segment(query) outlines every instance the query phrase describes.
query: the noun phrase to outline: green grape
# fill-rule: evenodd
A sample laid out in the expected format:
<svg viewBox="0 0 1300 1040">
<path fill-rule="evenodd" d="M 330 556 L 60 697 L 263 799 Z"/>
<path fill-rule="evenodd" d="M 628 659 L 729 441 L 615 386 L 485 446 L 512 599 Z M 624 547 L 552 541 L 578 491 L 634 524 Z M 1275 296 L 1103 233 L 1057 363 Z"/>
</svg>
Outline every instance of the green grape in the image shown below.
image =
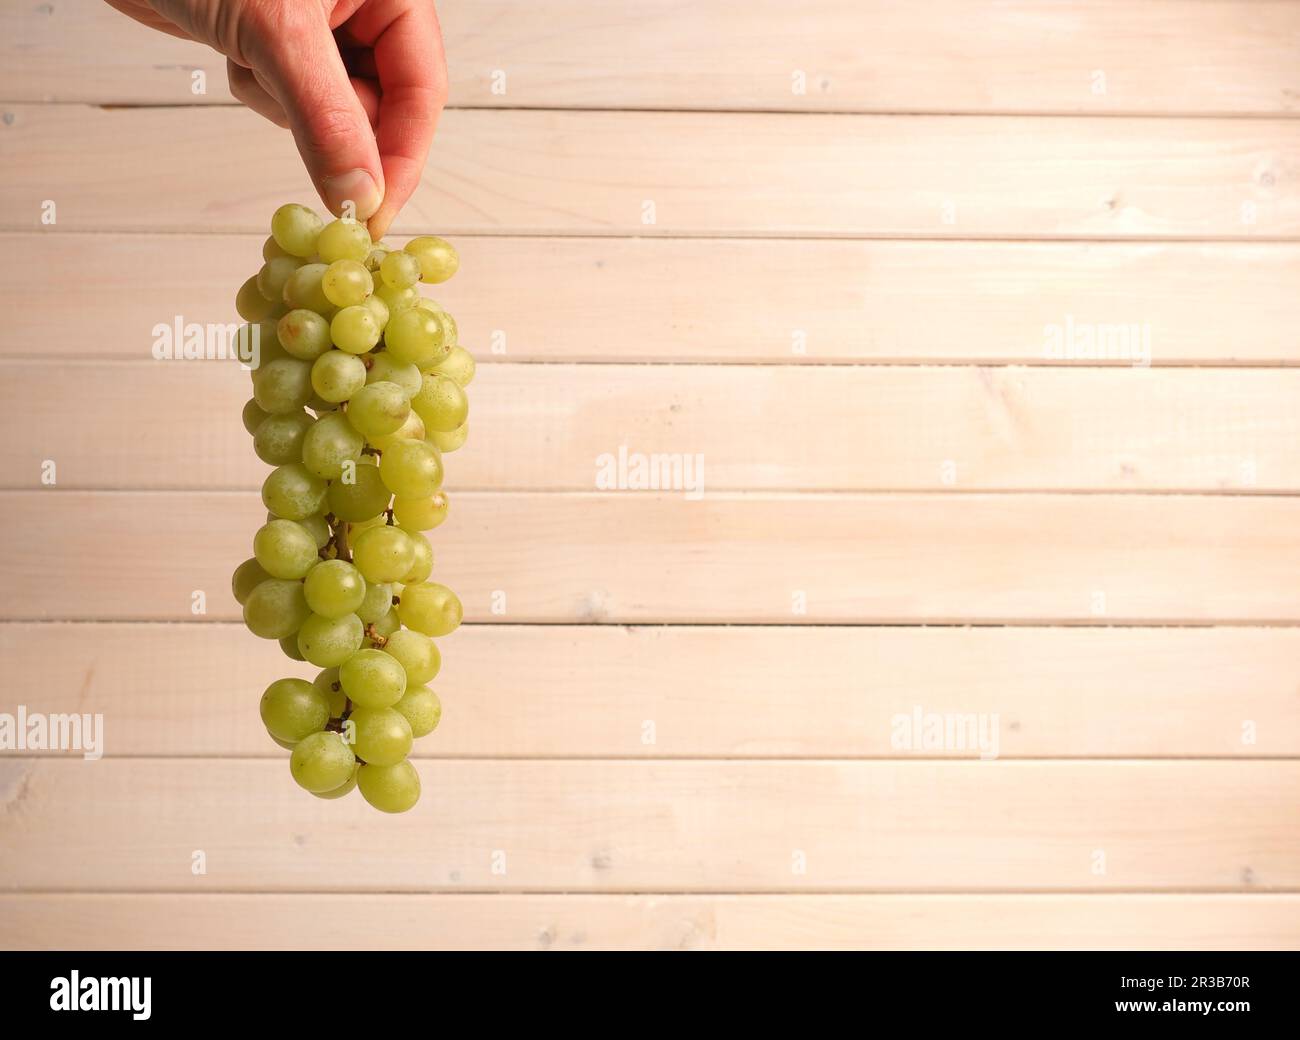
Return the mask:
<svg viewBox="0 0 1300 1040">
<path fill-rule="evenodd" d="M 298 631 L 298 646 L 305 660 L 319 667 L 339 666 L 361 647 L 365 635 L 362 623 L 355 614 L 348 614 L 341 618 L 328 618 L 313 612 L 302 624 Z"/>
<path fill-rule="evenodd" d="M 401 629 L 401 623 L 397 611 L 390 607 L 389 611 L 372 624 L 375 635 L 381 640 L 385 640 Z"/>
<path fill-rule="evenodd" d="M 352 735 L 352 749 L 356 756 L 364 762 L 380 765 L 393 765 L 405 759 L 412 746 L 412 728 L 404 716 L 388 707 L 376 708 L 357 707 L 349 717 Z"/>
<path fill-rule="evenodd" d="M 375 243 L 372 247 L 364 262 L 366 267 L 372 273 L 372 277 L 380 272 L 383 259 L 392 251 L 381 243 Z M 375 278 L 376 286 L 380 284 L 379 279 Z"/>
<path fill-rule="evenodd" d="M 476 364 L 473 357 L 468 350 L 460 346 L 454 346 L 446 356 L 433 367 L 434 372 L 450 378 L 463 388 L 467 387 L 472 381 L 476 370 Z"/>
<path fill-rule="evenodd" d="M 339 670 L 336 666 L 322 670 L 316 677 L 312 684 L 327 701 L 331 718 L 341 718 L 346 708 L 347 695 L 343 692 L 339 678 Z"/>
<path fill-rule="evenodd" d="M 414 285 L 421 279 L 421 267 L 419 261 L 409 253 L 400 251 L 388 253 L 383 259 L 379 268 L 383 283 L 395 289 L 403 289 Z"/>
<path fill-rule="evenodd" d="M 387 813 L 401 813 L 410 810 L 418 801 L 421 791 L 419 775 L 409 761 L 404 761 L 392 766 L 363 765 L 357 775 L 358 787 L 364 799 L 373 807 Z"/>
<path fill-rule="evenodd" d="M 324 792 L 311 792 L 315 797 L 328 800 L 342 797 L 348 794 L 358 786 L 358 781 L 360 765 L 358 763 L 354 768 L 353 772 L 349 780 L 337 788 Z"/>
<path fill-rule="evenodd" d="M 366 582 L 365 597 L 361 606 L 355 611 L 361 620 L 367 624 L 377 623 L 393 610 L 393 591 L 390 583 L 370 583 Z"/>
<path fill-rule="evenodd" d="M 283 348 L 278 338 L 277 331 L 278 320 L 267 319 L 256 323 L 247 323 L 242 325 L 235 331 L 230 347 L 231 354 L 242 363 L 248 366 L 250 379 L 255 379 L 258 371 L 261 367 L 279 358 L 286 358 L 290 356 Z"/>
<path fill-rule="evenodd" d="M 380 462 L 380 474 L 386 486 L 397 495 L 409 498 L 426 498 L 432 495 L 442 483 L 443 471 L 441 460 L 437 449 L 424 440 L 402 440 L 387 447 Z"/>
<path fill-rule="evenodd" d="M 255 558 L 251 558 L 238 565 L 232 576 L 232 593 L 237 602 L 242 606 L 247 600 L 250 594 L 256 586 L 271 577 L 262 567 Z"/>
<path fill-rule="evenodd" d="M 397 384 L 385 381 L 365 385 L 353 395 L 346 410 L 347 418 L 360 433 L 371 439 L 393 433 L 403 425 L 411 410 L 410 400 Z"/>
<path fill-rule="evenodd" d="M 383 452 L 399 442 L 409 440 L 424 440 L 426 436 L 425 427 L 417 412 L 411 411 L 408 415 L 402 426 L 392 433 L 372 438 L 371 442 L 373 446 Z"/>
<path fill-rule="evenodd" d="M 278 640 L 297 632 L 310 613 L 303 594 L 302 582 L 271 578 L 258 584 L 248 595 L 243 604 L 243 618 L 246 625 L 253 634 L 262 638 Z"/>
<path fill-rule="evenodd" d="M 352 750 L 340 734 L 330 731 L 323 731 L 310 734 L 295 746 L 290 758 L 291 773 L 300 786 L 313 793 L 331 792 L 344 784 L 353 776 L 356 766 L 356 760 Z"/>
<path fill-rule="evenodd" d="M 388 305 L 382 297 L 373 294 L 365 298 L 362 305 L 370 310 L 381 330 L 385 329 L 390 317 L 390 310 Z"/>
<path fill-rule="evenodd" d="M 290 257 L 279 257 L 266 261 L 256 277 L 257 287 L 262 296 L 273 303 L 282 302 L 284 286 L 288 279 L 303 263 L 301 259 Z"/>
<path fill-rule="evenodd" d="M 328 701 L 312 683 L 298 678 L 287 678 L 275 681 L 267 687 L 260 701 L 261 718 L 269 733 L 277 739 L 296 744 L 312 733 L 323 731 L 330 718 Z"/>
<path fill-rule="evenodd" d="M 409 688 L 400 700 L 392 708 L 406 718 L 415 738 L 423 737 L 435 730 L 441 718 L 441 704 L 436 694 L 425 685 L 417 685 Z"/>
<path fill-rule="evenodd" d="M 453 591 L 445 586 L 437 583 L 424 583 L 405 586 L 399 598 L 398 612 L 401 623 L 411 629 L 433 637 L 445 636 L 457 628 L 461 622 L 463 615 L 462 605 Z"/>
<path fill-rule="evenodd" d="M 417 306 L 421 297 L 417 289 L 410 287 L 403 289 L 397 289 L 382 283 L 375 288 L 374 296 L 383 302 L 390 312 L 390 323 L 393 316 Z"/>
<path fill-rule="evenodd" d="M 279 257 L 291 256 L 275 240 L 274 235 L 267 237 L 263 244 L 262 251 L 263 260 L 267 261 Z"/>
<path fill-rule="evenodd" d="M 377 467 L 363 464 L 357 465 L 352 475 L 354 479 L 350 482 L 345 477 L 329 484 L 327 498 L 329 509 L 338 519 L 351 522 L 365 521 L 377 516 L 387 508 L 391 494 L 383 483 Z"/>
<path fill-rule="evenodd" d="M 412 307 L 392 315 L 385 330 L 385 342 L 387 350 L 396 361 L 415 365 L 422 370 L 435 364 L 446 356 L 451 347 L 445 342 L 444 330 L 438 316 L 418 307 Z"/>
<path fill-rule="evenodd" d="M 270 414 L 261 408 L 254 399 L 249 399 L 244 405 L 241 416 L 244 427 L 249 434 L 255 434 L 260 423 Z"/>
<path fill-rule="evenodd" d="M 282 651 L 287 657 L 294 661 L 303 662 L 305 659 L 298 648 L 296 634 L 280 638 L 279 644 Z"/>
<path fill-rule="evenodd" d="M 403 249 L 418 260 L 423 281 L 430 284 L 441 283 L 451 278 L 458 270 L 459 259 L 456 251 L 448 241 L 435 236 L 421 236 L 408 241 Z"/>
<path fill-rule="evenodd" d="M 458 329 L 458 325 L 453 315 L 443 309 L 440 313 L 440 317 L 443 324 L 446 341 L 453 348 L 459 344 Z"/>
<path fill-rule="evenodd" d="M 271 222 L 272 239 L 279 248 L 289 255 L 302 258 L 309 257 L 316 252 L 317 242 L 322 226 L 319 216 L 308 207 L 292 203 L 280 206 L 273 215 Z"/>
<path fill-rule="evenodd" d="M 372 248 L 372 242 L 364 224 L 352 219 L 337 219 L 325 225 L 316 241 L 316 252 L 327 265 L 346 258 L 364 263 Z"/>
<path fill-rule="evenodd" d="M 254 435 L 253 448 L 258 457 L 269 465 L 278 466 L 301 460 L 305 435 L 314 421 L 301 409 L 293 413 L 270 415 L 259 425 Z"/>
<path fill-rule="evenodd" d="M 314 613 L 330 619 L 340 619 L 357 611 L 364 601 L 367 586 L 359 571 L 351 564 L 342 560 L 335 559 L 319 562 L 307 573 L 304 588 L 306 601 Z"/>
<path fill-rule="evenodd" d="M 317 513 L 295 522 L 300 524 L 309 534 L 313 539 L 318 550 L 325 547 L 331 536 L 329 525 L 322 514 Z"/>
<path fill-rule="evenodd" d="M 428 541 L 423 535 L 416 533 L 410 533 L 410 539 L 414 552 L 413 562 L 411 568 L 401 580 L 402 584 L 419 584 L 425 582 L 431 574 L 434 562 L 433 551 Z"/>
<path fill-rule="evenodd" d="M 468 431 L 467 421 L 451 432 L 433 431 L 427 434 L 427 439 L 443 453 L 450 453 L 462 447 L 466 440 Z"/>
<path fill-rule="evenodd" d="M 315 421 L 307 431 L 301 442 L 301 459 L 308 470 L 320 477 L 332 480 L 340 479 L 345 462 L 358 460 L 365 445 L 365 439 L 349 422 L 346 416 L 339 412 L 330 412 Z"/>
<path fill-rule="evenodd" d="M 257 276 L 252 276 L 242 284 L 236 295 L 235 302 L 235 309 L 241 318 L 248 322 L 259 322 L 269 317 L 274 309 L 275 304 L 264 297 L 259 290 Z"/>
<path fill-rule="evenodd" d="M 446 376 L 435 373 L 428 373 L 423 376 L 421 391 L 411 400 L 411 405 L 420 415 L 428 431 L 449 432 L 464 424 L 468 413 L 468 400 L 463 389 L 453 380 Z"/>
<path fill-rule="evenodd" d="M 296 744 L 296 742 L 283 741 L 273 736 L 271 738 L 274 743 L 281 747 L 292 751 Z"/>
<path fill-rule="evenodd" d="M 313 311 L 327 318 L 332 316 L 335 309 L 323 292 L 322 279 L 328 265 L 320 263 L 308 263 L 294 271 L 285 283 L 282 296 L 284 304 L 291 309 L 305 309 Z"/>
<path fill-rule="evenodd" d="M 415 365 L 398 361 L 386 350 L 373 355 L 366 379 L 367 384 L 378 382 L 391 382 L 400 387 L 409 398 L 420 392 L 423 384 L 421 371 Z"/>
<path fill-rule="evenodd" d="M 320 562 L 314 539 L 303 526 L 290 520 L 278 519 L 266 524 L 256 532 L 253 542 L 255 558 L 267 572 L 275 578 L 295 580 L 304 578 L 314 565 Z"/>
<path fill-rule="evenodd" d="M 400 664 L 406 677 L 407 689 L 421 686 L 431 681 L 439 673 L 441 662 L 440 653 L 432 639 L 420 633 L 405 629 L 400 629 L 389 636 L 383 650 Z"/>
<path fill-rule="evenodd" d="M 365 353 L 370 350 L 378 343 L 381 330 L 372 311 L 364 306 L 356 305 L 343 308 L 334 315 L 330 325 L 330 333 L 334 345 L 345 352 L 357 355 Z"/>
<path fill-rule="evenodd" d="M 381 583 L 399 581 L 412 567 L 415 552 L 409 534 L 394 526 L 377 526 L 364 531 L 353 544 L 353 558 L 355 565 L 368 582 Z"/>
<path fill-rule="evenodd" d="M 445 493 L 438 492 L 427 498 L 415 499 L 396 497 L 393 504 L 394 519 L 398 525 L 409 531 L 421 531 L 436 528 L 446 519 L 449 507 L 449 502 Z"/>
<path fill-rule="evenodd" d="M 285 356 L 260 365 L 253 379 L 254 397 L 260 407 L 272 414 L 285 414 L 299 412 L 312 396 L 311 367 L 307 362 Z"/>
<path fill-rule="evenodd" d="M 328 412 L 338 411 L 340 406 L 340 402 L 334 402 L 326 401 L 314 392 L 306 407 L 314 413 L 318 417 Z"/>
<path fill-rule="evenodd" d="M 382 650 L 374 649 L 361 649 L 340 666 L 339 675 L 343 690 L 353 703 L 363 708 L 387 708 L 397 703 L 406 691 L 407 676 L 400 662 Z"/>
<path fill-rule="evenodd" d="M 367 372 L 364 364 L 359 357 L 336 350 L 330 350 L 317 359 L 311 369 L 311 385 L 316 394 L 327 403 L 337 404 L 350 398 L 365 385 Z"/>
<path fill-rule="evenodd" d="M 262 499 L 266 507 L 279 518 L 291 520 L 303 520 L 322 510 L 328 489 L 326 482 L 309 471 L 300 462 L 279 466 L 269 474 L 262 486 Z"/>
<path fill-rule="evenodd" d="M 277 338 L 287 353 L 304 361 L 314 361 L 331 348 L 330 325 L 319 313 L 303 308 L 297 308 L 286 313 L 277 324 Z"/>
<path fill-rule="evenodd" d="M 322 278 L 322 290 L 333 305 L 343 308 L 362 304 L 373 292 L 374 286 L 372 275 L 363 264 L 355 260 L 343 259 L 331 263 Z"/>
</svg>

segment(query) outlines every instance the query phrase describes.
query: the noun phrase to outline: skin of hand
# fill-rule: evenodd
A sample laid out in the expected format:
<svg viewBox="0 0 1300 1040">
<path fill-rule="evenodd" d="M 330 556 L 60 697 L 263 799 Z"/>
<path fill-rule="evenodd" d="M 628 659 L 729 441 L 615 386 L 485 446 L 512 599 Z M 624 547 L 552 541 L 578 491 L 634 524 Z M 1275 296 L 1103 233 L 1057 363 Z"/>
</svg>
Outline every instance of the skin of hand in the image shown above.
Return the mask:
<svg viewBox="0 0 1300 1040">
<path fill-rule="evenodd" d="M 347 200 L 378 241 L 417 186 L 448 89 L 441 34 L 432 0 L 106 0 L 110 5 L 151 28 L 204 43 L 226 56 L 231 94 L 251 109 L 292 132 L 305 165 L 324 203 L 338 216 Z"/>
</svg>

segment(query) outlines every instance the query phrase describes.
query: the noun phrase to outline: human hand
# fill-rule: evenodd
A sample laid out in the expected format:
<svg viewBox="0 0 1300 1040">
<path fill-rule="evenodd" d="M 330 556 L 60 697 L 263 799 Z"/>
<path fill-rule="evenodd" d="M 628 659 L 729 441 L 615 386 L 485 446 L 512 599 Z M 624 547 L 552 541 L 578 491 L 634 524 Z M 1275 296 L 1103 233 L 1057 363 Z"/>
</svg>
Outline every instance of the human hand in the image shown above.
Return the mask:
<svg viewBox="0 0 1300 1040">
<path fill-rule="evenodd" d="M 417 186 L 447 92 L 443 45 L 432 0 L 106 0 L 112 6 L 151 28 L 204 43 L 226 56 L 231 93 L 246 106 L 293 133 L 300 154 L 324 203 L 338 216 L 348 200 L 378 241 Z"/>
</svg>

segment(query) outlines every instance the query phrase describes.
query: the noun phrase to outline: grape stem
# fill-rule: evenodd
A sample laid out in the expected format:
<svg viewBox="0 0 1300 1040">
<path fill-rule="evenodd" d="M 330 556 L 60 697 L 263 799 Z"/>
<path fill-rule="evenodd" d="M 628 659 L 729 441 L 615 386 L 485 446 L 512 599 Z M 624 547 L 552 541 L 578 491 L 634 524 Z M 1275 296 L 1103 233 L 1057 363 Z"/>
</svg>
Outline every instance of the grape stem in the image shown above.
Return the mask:
<svg viewBox="0 0 1300 1040">
<path fill-rule="evenodd" d="M 352 559 L 350 548 L 348 544 L 347 522 L 337 518 L 331 513 L 327 513 L 325 519 L 331 530 L 331 536 L 326 548 L 333 546 L 336 558 L 350 563 Z"/>
</svg>

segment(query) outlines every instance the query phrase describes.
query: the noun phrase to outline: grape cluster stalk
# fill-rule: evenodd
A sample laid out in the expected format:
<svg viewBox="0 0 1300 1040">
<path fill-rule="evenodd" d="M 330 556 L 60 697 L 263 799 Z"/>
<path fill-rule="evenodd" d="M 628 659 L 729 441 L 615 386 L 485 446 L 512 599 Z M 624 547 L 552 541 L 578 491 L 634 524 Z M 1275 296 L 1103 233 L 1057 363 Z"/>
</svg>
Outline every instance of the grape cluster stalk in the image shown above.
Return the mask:
<svg viewBox="0 0 1300 1040">
<path fill-rule="evenodd" d="M 420 777 L 407 758 L 414 739 L 432 733 L 441 718 L 441 701 L 429 686 L 442 662 L 435 638 L 450 634 L 462 621 L 462 605 L 452 589 L 431 580 L 434 554 L 425 533 L 445 521 L 449 502 L 442 489 L 444 457 L 467 439 L 467 387 L 476 371 L 472 355 L 458 343 L 457 322 L 419 286 L 444 282 L 456 272 L 460 261 L 452 245 L 437 236 L 417 237 L 400 249 L 372 241 L 364 224 L 344 218 L 325 224 L 311 208 L 290 203 L 275 210 L 260 269 L 236 294 L 241 356 L 252 357 L 253 395 L 242 411 L 257 456 L 273 468 L 261 487 L 268 520 L 253 536 L 253 556 L 235 569 L 231 586 L 252 634 L 277 641 L 288 658 L 324 669 L 312 680 L 284 677 L 271 683 L 261 697 L 260 716 L 271 738 L 290 752 L 291 776 L 307 792 L 331 800 L 357 789 L 368 803 L 383 812 L 407 812 L 420 799 Z"/>
</svg>

